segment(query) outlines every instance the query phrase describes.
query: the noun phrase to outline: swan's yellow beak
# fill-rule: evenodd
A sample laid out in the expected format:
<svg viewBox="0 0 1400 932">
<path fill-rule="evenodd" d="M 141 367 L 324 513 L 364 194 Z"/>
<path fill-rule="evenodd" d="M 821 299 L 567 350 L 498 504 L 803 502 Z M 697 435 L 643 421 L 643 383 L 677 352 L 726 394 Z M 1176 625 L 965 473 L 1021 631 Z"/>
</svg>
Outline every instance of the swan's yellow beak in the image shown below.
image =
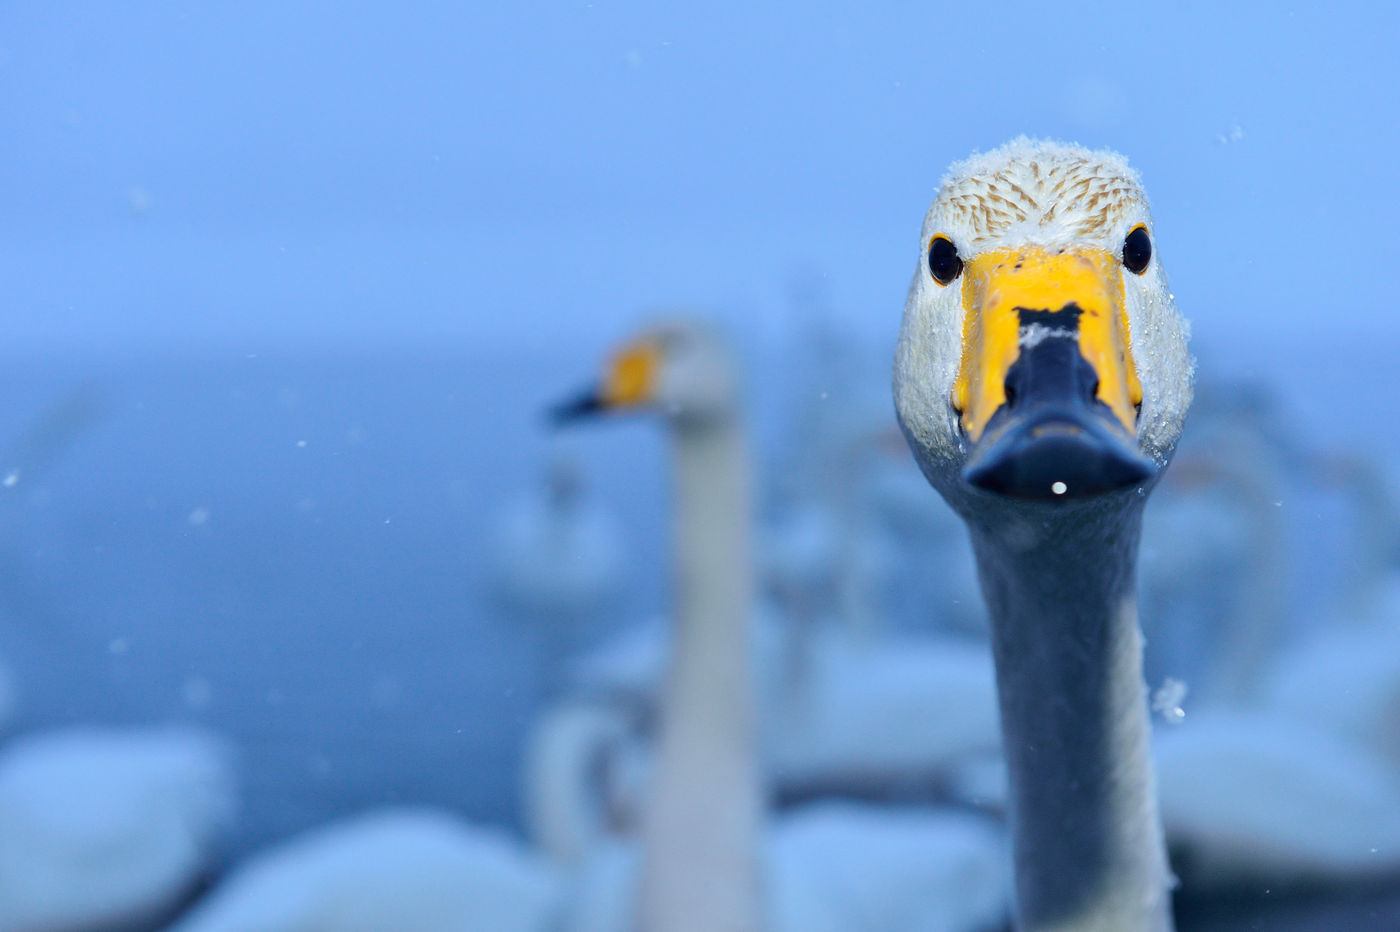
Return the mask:
<svg viewBox="0 0 1400 932">
<path fill-rule="evenodd" d="M 1136 446 L 1136 420 L 1142 392 L 1132 355 L 1121 268 L 1117 257 L 1101 249 L 1081 248 L 1056 251 L 1029 247 L 982 253 L 964 264 L 962 299 L 965 311 L 961 360 L 951 399 L 972 449 L 963 473 L 968 482 L 991 492 L 1025 498 L 1080 498 L 1144 482 L 1156 469 Z"/>
<path fill-rule="evenodd" d="M 964 318 L 961 362 L 951 398 L 968 438 L 977 442 L 994 414 L 1008 402 L 1007 387 L 1010 372 L 1027 347 L 1049 337 L 1073 339 L 1098 380 L 1093 397 L 1107 406 L 1126 433 L 1135 434 L 1136 408 L 1143 396 L 1131 352 L 1128 322 L 1124 302 L 1121 267 L 1117 257 L 1102 249 L 1080 248 L 1051 253 L 1040 247 L 985 252 L 965 262 L 962 295 Z"/>
<path fill-rule="evenodd" d="M 623 345 L 612 355 L 597 386 L 572 400 L 556 406 L 551 411 L 551 419 L 558 425 L 589 415 L 609 410 L 633 408 L 649 403 L 654 399 L 661 365 L 661 349 L 656 340 L 642 339 Z"/>
</svg>

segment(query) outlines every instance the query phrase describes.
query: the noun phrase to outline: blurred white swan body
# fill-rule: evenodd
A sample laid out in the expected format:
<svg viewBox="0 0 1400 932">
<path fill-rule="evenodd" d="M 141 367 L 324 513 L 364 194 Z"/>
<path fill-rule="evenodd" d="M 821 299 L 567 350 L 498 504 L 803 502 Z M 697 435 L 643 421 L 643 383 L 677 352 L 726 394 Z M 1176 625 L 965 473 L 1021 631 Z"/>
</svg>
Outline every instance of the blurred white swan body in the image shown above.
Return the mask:
<svg viewBox="0 0 1400 932">
<path fill-rule="evenodd" d="M 938 779 L 968 757 L 996 753 L 1000 746 L 994 673 L 985 644 L 948 637 L 890 637 L 873 640 L 836 631 L 821 631 L 812 636 L 810 668 L 793 701 L 775 710 L 768 732 L 770 763 L 779 784 L 830 786 L 876 785 Z"/>
<path fill-rule="evenodd" d="M 1156 743 L 1163 822 L 1171 845 L 1191 852 L 1181 871 L 1184 884 L 1207 886 L 1241 880 L 1346 882 L 1395 875 L 1400 869 L 1400 777 L 1400 598 L 1393 567 L 1395 532 L 1393 503 L 1378 472 L 1364 459 L 1332 457 L 1325 462 L 1332 479 L 1345 479 L 1356 485 L 1359 545 L 1348 561 L 1357 576 L 1347 599 L 1336 600 L 1333 611 L 1280 649 L 1240 651 L 1256 662 L 1276 654 L 1252 688 L 1257 698 L 1248 708 L 1230 711 L 1208 703 L 1179 726 L 1159 729 Z M 1265 458 L 1257 444 L 1251 456 L 1235 456 L 1233 465 L 1242 469 Z M 1254 590 L 1277 584 L 1276 571 L 1259 580 Z M 1252 541 L 1275 531 L 1257 524 Z M 1212 450 L 1229 449 L 1229 444 L 1216 437 Z M 1260 634 L 1278 624 L 1255 624 Z M 1235 431 L 1259 438 L 1263 431 Z"/>
<path fill-rule="evenodd" d="M 357 816 L 307 833 L 255 856 L 239 867 L 168 932 L 623 932 L 635 928 L 640 862 L 639 846 L 602 837 L 575 866 L 551 865 L 503 833 L 474 827 L 446 813 L 415 809 L 388 809 Z M 1009 861 L 1002 832 L 989 820 L 968 814 L 828 804 L 799 809 L 774 824 L 761 856 L 770 885 L 770 906 L 762 927 L 773 932 L 842 932 L 853 929 L 878 929 L 882 932 L 947 932 L 996 927 L 1004 919 Z"/>
<path fill-rule="evenodd" d="M 1352 575 L 1349 590 L 1339 605 L 1284 648 L 1263 683 L 1264 698 L 1271 707 L 1332 734 L 1382 753 L 1400 774 L 1400 638 L 1400 521 L 1385 477 L 1375 463 L 1358 456 L 1333 457 L 1327 464 L 1331 479 L 1346 482 L 1355 498 L 1354 545 L 1344 559 Z"/>
<path fill-rule="evenodd" d="M 559 873 L 504 834 L 471 826 L 449 815 L 429 810 L 391 809 L 362 815 L 307 833 L 259 855 L 240 867 L 169 932 L 452 932 L 546 932 L 556 919 L 562 891 Z"/>
<path fill-rule="evenodd" d="M 1010 881 L 1010 854 L 1002 831 L 984 818 L 961 813 L 900 807 L 888 808 L 824 802 L 797 809 L 783 818 L 769 844 L 776 932 L 843 932 L 860 928 L 888 932 L 953 932 L 1000 927 L 1006 918 Z"/>
<path fill-rule="evenodd" d="M 1400 599 L 1396 602 L 1392 623 L 1309 631 L 1288 647 L 1270 670 L 1263 685 L 1264 699 L 1278 713 L 1385 756 L 1400 775 Z"/>
<path fill-rule="evenodd" d="M 762 703 L 760 721 L 769 783 L 780 792 L 811 787 L 875 788 L 919 780 L 938 780 L 970 755 L 994 754 L 1000 746 L 994 673 L 986 646 L 964 637 L 910 635 L 874 637 L 827 628 L 805 633 L 804 668 L 798 683 L 782 683 L 781 636 L 771 623 L 756 627 L 756 675 Z M 573 691 L 591 704 L 600 699 L 630 709 L 637 720 L 644 720 L 652 706 L 670 654 L 670 640 L 661 624 L 637 627 L 573 664 Z"/>
<path fill-rule="evenodd" d="M 764 928 L 773 932 L 845 932 L 868 929 L 883 932 L 958 932 L 999 927 L 1005 919 L 1009 880 L 1009 857 L 1003 832 L 987 819 L 969 814 L 901 807 L 888 809 L 845 803 L 821 803 L 794 809 L 772 825 L 764 850 L 769 902 Z M 621 932 L 632 928 L 639 858 L 636 846 L 608 843 L 601 846 L 586 867 L 561 932 Z"/>
<path fill-rule="evenodd" d="M 769 886 L 770 929 L 792 932 L 855 929 L 925 932 L 994 927 L 1004 919 L 1010 861 L 1002 831 L 986 818 L 918 807 L 883 807 L 850 803 L 808 805 L 768 819 L 762 868 Z M 650 750 L 626 706 L 578 702 L 559 704 L 541 724 L 532 741 L 527 804 L 534 840 L 553 860 L 577 871 L 564 912 L 566 932 L 613 932 L 633 928 L 640 850 L 630 836 L 635 830 L 650 771 Z M 850 761 L 841 758 L 837 772 L 849 776 Z M 959 711 L 945 708 L 946 716 L 957 719 Z"/>
<path fill-rule="evenodd" d="M 149 921 L 177 904 L 210 869 L 217 843 L 233 817 L 236 803 L 228 751 L 220 741 L 201 731 L 169 729 L 73 729 L 14 740 L 0 755 L 0 928 L 8 932 L 86 932 Z"/>
<path fill-rule="evenodd" d="M 1182 880 L 1195 886 L 1225 885 L 1238 880 L 1260 881 L 1294 879 L 1343 881 L 1395 875 L 1400 866 L 1400 789 L 1393 769 L 1373 754 L 1308 725 L 1304 720 L 1271 712 L 1206 712 L 1160 732 L 1155 745 L 1162 817 L 1171 846 L 1189 848 L 1191 871 Z"/>
<path fill-rule="evenodd" d="M 608 840 L 633 833 L 636 828 L 650 766 L 649 753 L 641 739 L 634 710 L 615 703 L 571 700 L 558 703 L 538 715 L 528 738 L 523 769 L 523 800 L 528 833 L 533 846 L 553 862 L 574 867 L 584 864 Z"/>
<path fill-rule="evenodd" d="M 575 630 L 560 630 L 561 623 L 577 628 L 616 608 L 622 587 L 624 560 L 621 530 L 614 515 L 589 498 L 578 465 L 559 456 L 549 463 L 542 488 L 511 503 L 501 514 L 491 550 L 492 564 L 491 589 L 508 610 L 550 628 L 550 636 L 556 640 L 578 636 Z"/>
</svg>

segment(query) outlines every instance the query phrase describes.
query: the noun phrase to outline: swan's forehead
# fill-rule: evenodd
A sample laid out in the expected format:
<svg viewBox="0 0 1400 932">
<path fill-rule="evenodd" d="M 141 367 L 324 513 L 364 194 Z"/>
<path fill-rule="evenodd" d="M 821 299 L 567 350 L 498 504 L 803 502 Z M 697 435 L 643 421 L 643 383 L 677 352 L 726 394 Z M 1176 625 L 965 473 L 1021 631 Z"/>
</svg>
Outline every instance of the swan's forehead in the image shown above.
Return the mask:
<svg viewBox="0 0 1400 932">
<path fill-rule="evenodd" d="M 929 212 L 924 229 L 925 242 L 939 232 L 952 237 L 961 254 L 970 256 L 991 248 L 1029 244 L 1056 246 L 1075 244 L 1096 246 L 1117 252 L 1123 237 L 1135 223 L 1149 223 L 1147 200 L 1135 174 L 1117 155 L 1057 145 L 1013 144 L 953 166 Z"/>
</svg>

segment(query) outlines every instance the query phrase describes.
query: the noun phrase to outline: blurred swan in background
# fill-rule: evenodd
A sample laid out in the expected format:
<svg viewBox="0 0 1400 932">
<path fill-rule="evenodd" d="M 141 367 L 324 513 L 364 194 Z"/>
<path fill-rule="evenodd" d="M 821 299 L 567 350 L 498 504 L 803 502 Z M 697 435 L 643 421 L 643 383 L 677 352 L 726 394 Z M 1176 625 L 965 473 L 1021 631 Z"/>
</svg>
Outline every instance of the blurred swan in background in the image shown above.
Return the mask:
<svg viewBox="0 0 1400 932">
<path fill-rule="evenodd" d="M 1357 745 L 1385 754 L 1396 774 L 1400 774 L 1400 610 L 1388 624 L 1352 630 L 1339 623 L 1336 630 L 1319 630 L 1306 633 L 1290 646 L 1269 673 L 1263 686 L 1268 707 L 1301 724 L 1308 724 Z"/>
<path fill-rule="evenodd" d="M 782 426 L 775 433 L 784 438 L 780 451 L 766 472 L 764 529 L 757 542 L 761 590 L 780 604 L 785 622 L 794 630 L 789 644 L 800 649 L 807 634 L 822 622 L 874 637 L 888 628 L 890 575 L 895 554 L 868 504 L 868 479 L 880 452 L 878 442 L 888 431 L 889 407 L 878 380 L 869 380 L 859 344 L 833 325 L 829 300 L 820 278 L 810 274 L 791 283 L 793 326 L 797 333 Z M 801 666 L 794 670 L 784 678 L 800 680 Z"/>
<path fill-rule="evenodd" d="M 736 373 L 721 339 L 703 326 L 669 320 L 649 328 L 615 355 L 600 385 L 557 412 L 561 422 L 608 409 L 651 409 L 663 412 L 670 430 L 674 455 L 675 643 L 658 713 L 655 762 L 641 821 L 642 869 L 636 925 L 645 932 L 761 929 L 763 912 L 759 852 L 764 793 L 755 751 L 756 718 L 750 637 L 753 596 L 748 530 L 751 518 L 749 462 Z"/>
<path fill-rule="evenodd" d="M 74 728 L 13 739 L 0 753 L 0 928 L 8 932 L 94 932 L 148 923 L 163 916 L 191 894 L 212 869 L 217 847 L 233 819 L 236 803 L 230 756 L 222 742 L 206 732 L 189 729 L 116 729 Z"/>
<path fill-rule="evenodd" d="M 546 932 L 557 919 L 562 889 L 558 872 L 503 833 L 472 826 L 448 814 L 428 809 L 388 809 L 360 815 L 305 833 L 256 856 L 235 870 L 219 887 L 172 928 L 170 932 L 466 932 Z"/>
<path fill-rule="evenodd" d="M 1194 887 L 1220 887 L 1241 882 L 1354 881 L 1395 875 L 1400 869 L 1400 791 L 1394 766 L 1373 752 L 1278 711 L 1211 711 L 1189 716 L 1182 725 L 1160 729 L 1155 744 L 1162 817 L 1172 849 L 1187 855 L 1175 868 L 1182 881 Z"/>
<path fill-rule="evenodd" d="M 640 855 L 628 855 L 626 847 L 597 845 L 589 869 L 602 871 L 626 888 L 627 857 L 639 857 L 636 925 L 643 929 L 762 929 L 771 915 L 780 929 L 799 908 L 796 893 L 778 893 L 806 887 L 809 901 L 828 894 L 799 862 L 838 836 L 847 844 L 888 851 L 891 844 L 925 852 L 925 860 L 905 863 L 896 856 L 879 859 L 880 868 L 862 866 L 829 849 L 861 883 L 864 910 L 908 908 L 907 890 L 948 892 L 949 886 L 926 882 L 929 876 L 966 876 L 974 863 L 989 882 L 968 885 L 965 898 L 913 909 L 922 923 L 908 928 L 940 928 L 939 919 L 964 907 L 993 921 L 1000 907 L 1001 847 L 989 825 L 973 841 L 965 828 L 973 818 L 931 813 L 896 829 L 896 817 L 858 809 L 822 810 L 776 820 L 764 846 L 763 785 L 756 740 L 754 649 L 750 640 L 753 593 L 746 541 L 751 514 L 747 489 L 747 462 L 734 373 L 726 346 L 709 330 L 690 323 L 667 322 L 650 329 L 616 355 L 601 387 L 560 411 L 567 420 L 605 408 L 659 407 L 669 419 L 676 445 L 677 601 L 676 637 L 660 707 L 648 792 L 641 819 Z M 615 928 L 626 907 L 604 897 L 601 901 L 584 900 L 571 929 Z M 826 915 L 842 917 L 837 927 L 904 928 L 880 921 L 871 926 L 827 897 Z M 623 740 L 624 729 L 594 719 L 584 727 L 610 742 Z M 774 880 L 772 901 L 761 899 L 765 876 Z M 584 889 L 613 890 L 616 884 L 584 885 Z"/>
<path fill-rule="evenodd" d="M 513 611 L 550 627 L 557 637 L 560 623 L 569 624 L 575 616 L 591 619 L 614 608 L 622 590 L 624 561 L 621 530 L 615 517 L 588 496 L 581 467 L 575 460 L 558 454 L 548 461 L 540 488 L 512 503 L 502 514 L 492 548 L 493 576 L 490 586 L 498 599 Z"/>
<path fill-rule="evenodd" d="M 909 626 L 976 638 L 985 644 L 987 633 L 986 612 L 965 525 L 940 497 L 928 494 L 928 485 L 911 458 L 907 444 L 897 430 L 881 441 L 883 455 L 877 460 L 870 498 L 880 525 L 893 543 L 898 557 L 893 572 L 891 613 Z"/>
<path fill-rule="evenodd" d="M 802 798 L 825 792 L 889 798 L 946 785 L 966 760 L 995 755 L 1000 747 L 994 674 L 985 644 L 967 638 L 911 634 L 877 637 L 827 625 L 802 633 L 805 671 L 797 683 L 786 680 L 791 671 L 783 659 L 784 639 L 800 635 L 780 630 L 770 611 L 759 610 L 754 647 L 762 753 L 768 785 L 777 799 Z M 572 664 L 570 697 L 556 706 L 559 715 L 569 719 L 572 708 L 611 707 L 643 738 L 654 718 L 654 699 L 670 653 L 670 641 L 659 623 L 636 628 Z M 589 749 L 561 723 L 556 737 L 609 773 L 629 772 L 630 765 L 610 756 L 625 753 L 614 739 L 616 728 L 592 733 L 605 746 Z M 544 755 L 551 740 L 554 711 L 545 710 L 534 742 Z M 541 789 L 557 782 L 541 774 L 530 779 Z M 546 758 L 532 754 L 526 772 L 533 772 Z"/>
<path fill-rule="evenodd" d="M 583 863 L 569 869 L 536 857 L 504 833 L 472 826 L 449 814 L 431 809 L 385 809 L 356 816 L 305 833 L 250 858 L 167 932 L 626 932 L 634 927 L 640 852 L 634 845 L 602 842 Z M 878 929 L 882 932 L 955 932 L 996 928 L 1004 917 L 1007 879 L 1005 845 L 1001 832 L 985 818 L 967 814 L 826 804 L 796 810 L 771 833 L 762 856 L 768 872 L 772 913 L 760 927 L 778 932 L 842 932 L 853 929 Z"/>
<path fill-rule="evenodd" d="M 1377 464 L 1357 454 L 1325 456 L 1314 466 L 1325 481 L 1342 489 L 1351 500 L 1354 543 L 1347 554 L 1348 590 L 1322 622 L 1302 632 L 1283 651 L 1263 683 L 1267 704 L 1288 716 L 1383 754 L 1400 775 L 1400 515 L 1385 476 Z"/>
<path fill-rule="evenodd" d="M 865 928 L 885 932 L 962 932 L 999 928 L 1005 919 L 1009 880 L 1005 836 L 991 820 L 972 814 L 916 807 L 883 808 L 835 801 L 809 804 L 788 810 L 771 828 L 763 849 L 769 903 L 762 928 L 776 932 L 841 932 Z M 589 861 L 562 929 L 566 932 L 623 932 L 632 928 L 640 852 L 633 846 L 607 844 Z"/>
<path fill-rule="evenodd" d="M 1286 474 L 1296 456 L 1281 440 L 1268 398 L 1243 386 L 1227 394 L 1208 385 L 1202 395 L 1207 401 L 1161 490 L 1164 499 L 1152 513 L 1143 546 L 1154 551 L 1144 578 L 1150 668 L 1190 685 L 1190 711 L 1181 723 L 1158 729 L 1155 745 L 1163 824 L 1172 851 L 1184 853 L 1176 872 L 1193 891 L 1244 883 L 1353 882 L 1400 873 L 1400 854 L 1390 840 L 1400 836 L 1400 740 L 1395 737 L 1400 705 L 1400 601 L 1388 603 L 1398 536 L 1393 504 L 1380 471 L 1359 456 L 1315 457 L 1313 478 L 1343 488 L 1354 500 L 1354 544 L 1346 560 L 1353 584 L 1346 598 L 1333 600 L 1328 618 L 1300 631 L 1291 630 L 1285 609 L 1291 575 L 1285 564 L 1283 504 Z M 1162 639 L 1182 651 L 1160 650 Z"/>
<path fill-rule="evenodd" d="M 799 394 L 790 467 L 777 469 L 781 506 L 766 523 L 758 559 L 759 592 L 750 610 L 750 638 L 768 783 L 778 799 L 801 798 L 822 791 L 878 795 L 941 783 L 966 754 L 993 754 L 999 744 L 990 658 L 964 638 L 916 635 L 869 616 L 884 613 L 880 564 L 889 562 L 891 546 L 874 544 L 891 522 L 911 525 L 903 500 L 887 501 L 885 511 L 872 507 L 877 489 L 867 488 L 887 460 L 890 429 L 863 405 L 852 401 L 850 362 L 834 346 L 841 341 L 818 334 L 808 385 Z M 645 732 L 657 721 L 657 704 L 670 667 L 674 626 L 661 617 L 626 630 L 566 664 L 565 704 L 625 706 L 631 726 Z M 582 721 L 565 709 L 556 723 L 547 711 L 537 726 L 544 733 L 536 745 L 547 745 L 551 734 L 581 749 L 566 723 Z M 963 529 L 952 530 L 961 547 L 945 572 L 956 579 L 970 571 Z M 596 765 L 620 745 L 596 732 L 609 750 L 583 754 Z M 935 499 L 917 510 L 920 515 L 936 508 L 952 520 L 951 512 Z M 629 763 L 604 766 L 608 772 L 634 772 Z M 551 786 L 550 777 L 530 777 L 535 788 Z M 572 820 L 583 824 L 599 817 L 590 812 Z M 900 457 L 907 472 L 908 452 L 900 440 Z M 536 764 L 550 756 L 531 754 Z"/>
<path fill-rule="evenodd" d="M 595 853 L 596 847 L 610 839 L 628 837 L 636 832 L 650 766 L 649 752 L 632 708 L 622 704 L 585 700 L 560 702 L 544 710 L 532 727 L 526 744 L 522 796 L 528 837 L 537 849 L 557 863 L 577 868 Z"/>
<path fill-rule="evenodd" d="M 494 527 L 487 587 L 493 601 L 520 629 L 530 632 L 539 646 L 546 694 L 561 689 L 566 658 L 597 636 L 605 623 L 616 616 L 622 603 L 625 563 L 621 529 L 614 515 L 588 496 L 580 464 L 559 453 L 548 461 L 541 487 L 506 506 Z"/>
<path fill-rule="evenodd" d="M 753 607 L 751 640 L 766 777 L 777 799 L 803 798 L 824 792 L 887 797 L 944 786 L 969 755 L 980 758 L 995 754 L 1000 744 L 992 663 L 981 636 L 964 629 L 981 611 L 965 613 L 947 627 L 965 630 L 959 635 L 886 631 L 887 626 L 855 622 L 804 608 L 836 601 L 828 584 L 833 556 L 809 534 L 788 527 L 777 552 L 765 550 L 766 598 L 759 598 Z M 656 702 L 666 677 L 672 646 L 671 626 L 661 617 L 633 626 L 565 664 L 565 698 L 557 707 L 559 721 L 549 709 L 536 724 L 535 752 L 527 758 L 527 773 L 546 760 L 564 759 L 545 749 L 557 737 L 609 773 L 635 772 L 630 762 L 600 763 L 623 747 L 611 737 L 592 732 L 606 747 L 585 751 L 568 723 L 596 719 L 592 706 L 624 709 L 631 728 L 643 733 L 656 721 Z M 541 791 L 555 783 L 553 778 L 537 774 L 527 781 Z M 971 559 L 961 552 L 948 571 L 955 577 Z M 965 551 L 965 534 L 959 526 L 955 536 Z M 575 817 L 575 822 L 598 818 L 595 813 Z"/>
<path fill-rule="evenodd" d="M 596 647 L 582 652 L 564 664 L 564 681 L 568 696 L 628 706 L 639 719 L 654 719 L 670 666 L 674 637 L 670 618 L 657 615 L 627 627 Z M 754 606 L 750 645 L 759 689 L 767 692 L 776 689 L 781 675 L 787 630 L 769 606 L 759 603 Z"/>
<path fill-rule="evenodd" d="M 1193 705 L 1241 703 L 1258 697 L 1263 678 L 1288 636 L 1286 613 L 1292 576 L 1287 565 L 1287 541 L 1283 508 L 1290 451 L 1279 441 L 1273 404 L 1255 385 L 1204 383 L 1192 410 L 1191 429 L 1157 491 L 1157 504 L 1146 514 L 1142 548 L 1141 614 L 1146 643 L 1145 667 L 1149 684 L 1156 688 L 1169 677 L 1189 684 Z"/>
<path fill-rule="evenodd" d="M 1145 496 L 1176 445 L 1192 394 L 1192 369 L 1181 319 L 1153 249 L 1151 215 L 1136 176 L 1116 154 L 1021 139 L 953 167 L 927 214 L 895 359 L 894 396 L 901 425 L 926 476 L 968 524 L 990 616 L 1010 791 L 1009 811 L 1015 854 L 1018 928 L 1170 930 L 1169 871 L 1155 797 L 1134 580 Z"/>
<path fill-rule="evenodd" d="M 765 730 L 768 759 L 776 787 L 786 795 L 806 796 L 819 791 L 897 796 L 902 788 L 945 785 L 964 761 L 996 754 L 1000 746 L 994 674 L 985 644 L 944 636 L 890 636 L 877 640 L 839 630 L 818 631 L 812 638 L 810 673 L 784 715 L 779 711 Z"/>
<path fill-rule="evenodd" d="M 768 539 L 764 579 L 769 601 L 787 623 L 779 668 L 761 668 L 767 688 L 777 699 L 764 704 L 765 747 L 775 790 L 781 799 L 820 792 L 888 795 L 947 784 L 949 773 L 969 756 L 993 755 L 1000 746 L 994 679 L 965 532 L 946 505 L 926 493 L 912 506 L 894 476 L 916 474 L 902 439 L 863 410 L 847 410 L 844 416 L 826 415 L 827 454 L 837 461 L 829 484 L 841 492 L 820 491 L 810 505 L 789 509 L 789 522 Z M 921 625 L 901 624 L 890 591 L 897 582 L 915 583 Z M 896 557 L 901 543 L 925 556 L 919 573 L 897 575 Z M 891 458 L 883 447 L 898 438 L 901 470 L 881 469 Z M 921 517 L 930 523 L 911 541 L 908 533 Z M 843 599 L 832 582 L 845 579 Z"/>
<path fill-rule="evenodd" d="M 1005 920 L 1009 895 L 1009 854 L 1003 832 L 988 819 L 967 813 L 911 807 L 880 807 L 830 801 L 801 806 L 785 813 L 770 842 L 770 871 L 777 932 L 843 932 L 860 928 L 890 932 L 961 932 L 999 928 Z"/>
</svg>

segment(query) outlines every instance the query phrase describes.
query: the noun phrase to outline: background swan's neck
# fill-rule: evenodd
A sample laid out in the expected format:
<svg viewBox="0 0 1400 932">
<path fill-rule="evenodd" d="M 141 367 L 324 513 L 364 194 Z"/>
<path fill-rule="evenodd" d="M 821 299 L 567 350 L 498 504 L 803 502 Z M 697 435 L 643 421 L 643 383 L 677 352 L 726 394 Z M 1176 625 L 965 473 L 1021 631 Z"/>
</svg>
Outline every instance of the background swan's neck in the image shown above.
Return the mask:
<svg viewBox="0 0 1400 932">
<path fill-rule="evenodd" d="M 1131 500 L 1123 509 L 1105 507 L 1066 515 L 1036 511 L 1025 521 L 972 524 L 980 575 L 990 612 L 1009 780 L 1016 867 L 1018 927 L 1029 930 L 1116 930 L 1120 932 L 1162 932 L 1170 929 L 1168 866 L 1156 803 L 1150 752 L 1150 732 L 1141 667 L 1142 642 L 1136 614 L 1134 578 L 1141 514 L 1141 503 Z"/>
<path fill-rule="evenodd" d="M 761 927 L 759 844 L 762 797 L 756 756 L 749 623 L 752 599 L 749 552 L 749 467 L 738 417 L 675 421 L 676 541 L 676 637 L 671 671 L 664 694 L 658 759 L 644 824 L 644 857 L 639 922 L 642 932 L 753 932 Z"/>
</svg>

